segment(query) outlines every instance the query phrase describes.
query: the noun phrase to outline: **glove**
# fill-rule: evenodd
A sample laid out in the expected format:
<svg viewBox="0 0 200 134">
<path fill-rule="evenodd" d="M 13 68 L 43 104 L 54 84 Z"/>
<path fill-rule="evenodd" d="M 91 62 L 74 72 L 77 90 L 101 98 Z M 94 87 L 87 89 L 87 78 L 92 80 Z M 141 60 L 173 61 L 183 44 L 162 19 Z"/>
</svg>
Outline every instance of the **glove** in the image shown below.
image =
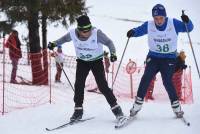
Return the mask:
<svg viewBox="0 0 200 134">
<path fill-rule="evenodd" d="M 182 68 L 185 69 L 187 68 L 187 65 L 184 64 Z"/>
<path fill-rule="evenodd" d="M 134 30 L 132 29 L 127 32 L 127 36 L 128 38 L 133 37 L 134 33 Z"/>
<path fill-rule="evenodd" d="M 189 21 L 189 17 L 187 15 L 183 14 L 182 14 L 181 18 L 184 23 L 188 23 Z"/>
<path fill-rule="evenodd" d="M 109 53 L 105 51 L 104 52 L 104 57 L 108 57 L 108 55 Z"/>
<path fill-rule="evenodd" d="M 52 50 L 56 47 L 56 43 L 52 42 L 50 42 L 48 43 L 48 47 L 51 51 Z"/>
<path fill-rule="evenodd" d="M 117 58 L 116 53 L 111 53 L 110 61 L 113 62 L 117 61 Z"/>
</svg>

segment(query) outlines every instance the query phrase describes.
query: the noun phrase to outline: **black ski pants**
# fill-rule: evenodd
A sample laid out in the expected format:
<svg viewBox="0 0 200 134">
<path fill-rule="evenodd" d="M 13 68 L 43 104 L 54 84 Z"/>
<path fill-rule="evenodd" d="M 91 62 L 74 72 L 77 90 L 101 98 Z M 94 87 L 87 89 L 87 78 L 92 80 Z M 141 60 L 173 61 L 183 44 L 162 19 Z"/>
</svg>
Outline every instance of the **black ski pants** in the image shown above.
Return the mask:
<svg viewBox="0 0 200 134">
<path fill-rule="evenodd" d="M 117 104 L 116 100 L 117 101 L 112 91 L 108 86 L 108 84 L 105 77 L 105 73 L 102 59 L 100 59 L 93 61 L 85 61 L 78 59 L 77 60 L 76 78 L 75 83 L 75 92 L 74 97 L 75 107 L 82 107 L 83 102 L 84 98 L 84 91 L 86 79 L 88 75 L 90 70 L 91 70 L 95 78 L 97 84 L 100 91 L 105 97 L 107 101 L 111 107 L 115 106 Z"/>
</svg>

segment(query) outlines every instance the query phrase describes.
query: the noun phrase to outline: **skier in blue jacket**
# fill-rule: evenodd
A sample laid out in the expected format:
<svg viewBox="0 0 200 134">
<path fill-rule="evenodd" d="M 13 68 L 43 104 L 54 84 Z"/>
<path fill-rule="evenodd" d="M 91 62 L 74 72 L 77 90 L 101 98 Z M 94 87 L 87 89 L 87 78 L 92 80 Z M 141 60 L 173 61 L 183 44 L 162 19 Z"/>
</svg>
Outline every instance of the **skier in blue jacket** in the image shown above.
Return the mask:
<svg viewBox="0 0 200 134">
<path fill-rule="evenodd" d="M 146 67 L 143 75 L 141 79 L 134 104 L 130 111 L 130 115 L 133 116 L 137 114 L 141 110 L 144 99 L 149 85 L 154 76 L 160 71 L 162 77 L 163 83 L 170 99 L 172 108 L 175 114 L 178 118 L 182 118 L 184 113 L 181 108 L 174 86 L 172 82 L 172 77 L 174 72 L 176 60 L 177 44 L 178 32 L 187 32 L 185 25 L 186 23 L 189 32 L 193 30 L 193 25 L 191 21 L 187 15 L 183 14 L 181 15 L 182 22 L 174 18 L 168 18 L 166 12 L 165 8 L 162 4 L 158 4 L 153 7 L 152 12 L 153 20 L 144 22 L 141 26 L 132 29 L 127 32 L 127 38 L 134 37 L 139 37 L 148 34 L 148 39 L 149 51 L 146 60 Z"/>
</svg>

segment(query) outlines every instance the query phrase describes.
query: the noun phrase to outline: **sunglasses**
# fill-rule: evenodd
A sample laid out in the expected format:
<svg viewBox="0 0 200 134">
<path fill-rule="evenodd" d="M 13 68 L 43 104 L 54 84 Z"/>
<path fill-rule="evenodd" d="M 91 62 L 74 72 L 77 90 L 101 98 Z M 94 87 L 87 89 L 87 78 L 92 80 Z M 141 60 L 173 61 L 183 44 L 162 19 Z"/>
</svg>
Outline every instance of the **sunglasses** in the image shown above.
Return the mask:
<svg viewBox="0 0 200 134">
<path fill-rule="evenodd" d="M 90 32 L 92 30 L 81 31 L 80 29 L 79 32 L 86 33 Z"/>
</svg>

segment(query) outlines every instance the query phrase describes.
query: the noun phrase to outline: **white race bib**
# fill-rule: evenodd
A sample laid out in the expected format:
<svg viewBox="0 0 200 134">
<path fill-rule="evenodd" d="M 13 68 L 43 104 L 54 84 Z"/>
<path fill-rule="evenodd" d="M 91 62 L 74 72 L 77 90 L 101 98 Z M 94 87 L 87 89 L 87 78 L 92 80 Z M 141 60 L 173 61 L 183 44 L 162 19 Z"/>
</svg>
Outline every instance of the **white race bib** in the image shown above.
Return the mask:
<svg viewBox="0 0 200 134">
<path fill-rule="evenodd" d="M 154 21 L 148 21 L 148 43 L 150 51 L 156 52 L 159 53 L 172 53 L 176 51 L 177 49 L 177 34 L 175 30 L 175 28 L 173 23 L 173 19 L 168 18 L 167 26 L 165 30 L 163 31 L 158 31 L 156 27 Z"/>
<path fill-rule="evenodd" d="M 72 39 L 75 49 L 77 58 L 85 61 L 92 61 L 96 59 L 100 59 L 98 58 L 103 57 L 103 45 L 99 43 L 97 43 L 97 29 L 95 28 L 90 32 L 92 32 L 90 37 L 85 41 L 82 41 L 77 38 L 75 31 L 75 29 L 70 30 L 70 35 Z"/>
</svg>

